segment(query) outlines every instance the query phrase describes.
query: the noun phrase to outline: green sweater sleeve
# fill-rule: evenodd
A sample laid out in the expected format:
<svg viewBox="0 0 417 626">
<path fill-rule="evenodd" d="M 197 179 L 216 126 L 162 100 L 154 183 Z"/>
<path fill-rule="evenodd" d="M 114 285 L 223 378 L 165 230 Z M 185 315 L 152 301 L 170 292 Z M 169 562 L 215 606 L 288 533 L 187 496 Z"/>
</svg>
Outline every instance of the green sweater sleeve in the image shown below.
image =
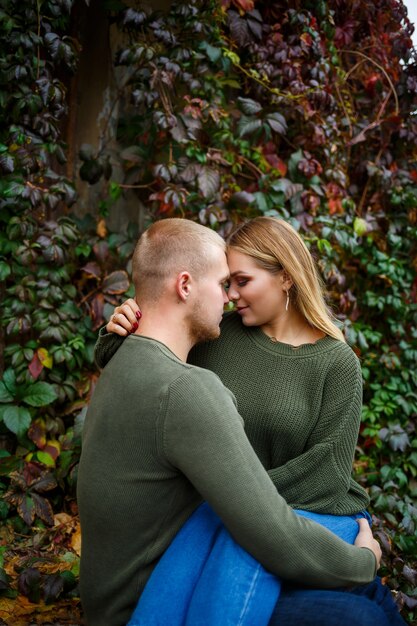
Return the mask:
<svg viewBox="0 0 417 626">
<path fill-rule="evenodd" d="M 122 344 L 125 338 L 113 333 L 108 333 L 105 326 L 100 329 L 97 341 L 94 350 L 94 358 L 95 362 L 99 368 L 104 368 Z"/>
<path fill-rule="evenodd" d="M 242 420 L 237 412 L 232 396 L 213 373 L 193 367 L 171 384 L 162 406 L 163 452 L 168 462 L 187 476 L 196 489 L 218 514 L 236 541 L 272 572 L 286 579 L 305 584 L 329 588 L 366 583 L 375 577 L 376 559 L 370 550 L 349 545 L 319 525 L 296 515 L 279 494 L 252 448 L 244 432 Z"/>
<path fill-rule="evenodd" d="M 355 354 L 346 346 L 346 350 L 341 350 L 329 369 L 324 389 L 319 418 L 308 440 L 305 452 L 281 466 L 269 470 L 269 475 L 279 492 L 292 506 L 321 513 L 346 514 L 352 512 L 344 510 L 348 489 L 356 501 L 358 511 L 369 505 L 369 498 L 364 489 L 355 483 L 351 477 L 354 454 L 360 425 L 362 398 L 362 376 L 359 362 Z"/>
</svg>

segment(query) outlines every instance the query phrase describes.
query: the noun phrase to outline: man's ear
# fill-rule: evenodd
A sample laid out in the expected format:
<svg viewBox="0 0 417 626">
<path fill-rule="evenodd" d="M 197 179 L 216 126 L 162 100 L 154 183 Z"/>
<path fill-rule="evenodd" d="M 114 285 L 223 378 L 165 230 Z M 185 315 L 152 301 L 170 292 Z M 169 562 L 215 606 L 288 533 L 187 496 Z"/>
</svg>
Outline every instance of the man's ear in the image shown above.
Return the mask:
<svg viewBox="0 0 417 626">
<path fill-rule="evenodd" d="M 177 295 L 181 302 L 186 302 L 191 292 L 192 288 L 192 278 L 189 272 L 185 271 L 179 273 L 176 280 L 175 287 Z"/>
</svg>

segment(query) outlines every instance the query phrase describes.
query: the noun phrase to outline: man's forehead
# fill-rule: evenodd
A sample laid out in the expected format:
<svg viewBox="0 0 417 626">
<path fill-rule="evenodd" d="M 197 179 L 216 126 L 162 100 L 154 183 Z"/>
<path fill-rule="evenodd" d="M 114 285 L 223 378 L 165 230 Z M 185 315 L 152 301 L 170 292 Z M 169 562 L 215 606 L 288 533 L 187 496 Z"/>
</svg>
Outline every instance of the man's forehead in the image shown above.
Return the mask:
<svg viewBox="0 0 417 626">
<path fill-rule="evenodd" d="M 215 246 L 213 250 L 214 254 L 213 259 L 213 267 L 215 271 L 225 277 L 225 281 L 229 275 L 229 271 L 226 254 L 225 250 L 219 246 Z"/>
</svg>

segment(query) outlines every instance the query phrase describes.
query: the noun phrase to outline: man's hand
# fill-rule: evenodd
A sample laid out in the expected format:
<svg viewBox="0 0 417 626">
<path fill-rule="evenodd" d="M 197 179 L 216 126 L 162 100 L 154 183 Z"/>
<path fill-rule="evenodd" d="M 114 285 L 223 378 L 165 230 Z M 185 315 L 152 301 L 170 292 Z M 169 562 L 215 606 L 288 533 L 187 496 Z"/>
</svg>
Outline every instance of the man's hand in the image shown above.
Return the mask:
<svg viewBox="0 0 417 626">
<path fill-rule="evenodd" d="M 115 308 L 114 312 L 106 326 L 106 332 L 115 333 L 121 336 L 126 336 L 136 331 L 138 327 L 140 319 L 142 315 L 138 305 L 134 299 L 130 298 L 121 305 Z"/>
<path fill-rule="evenodd" d="M 359 525 L 359 532 L 354 543 L 355 546 L 360 547 L 365 547 L 370 549 L 374 554 L 376 558 L 378 569 L 380 564 L 382 554 L 380 545 L 373 537 L 371 529 L 368 522 L 365 518 L 360 518 L 356 520 Z"/>
</svg>

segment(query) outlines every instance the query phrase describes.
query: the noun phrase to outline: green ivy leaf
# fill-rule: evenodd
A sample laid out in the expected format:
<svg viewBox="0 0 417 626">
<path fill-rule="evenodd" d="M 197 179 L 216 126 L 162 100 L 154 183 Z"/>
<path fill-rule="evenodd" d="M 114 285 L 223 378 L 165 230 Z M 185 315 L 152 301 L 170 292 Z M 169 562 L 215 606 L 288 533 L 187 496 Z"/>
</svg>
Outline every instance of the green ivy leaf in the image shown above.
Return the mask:
<svg viewBox="0 0 417 626">
<path fill-rule="evenodd" d="M 54 402 L 57 398 L 57 394 L 52 385 L 48 383 L 42 382 L 37 382 L 29 386 L 23 398 L 24 402 L 29 405 L 35 407 L 45 406 Z"/>
<path fill-rule="evenodd" d="M 3 261 L 0 261 L 0 281 L 4 281 L 11 274 L 11 270 L 10 266 L 7 262 Z"/>
<path fill-rule="evenodd" d="M 3 381 L 0 381 L 0 403 L 8 403 L 12 401 L 13 401 L 13 397 L 7 388 Z"/>
<path fill-rule="evenodd" d="M 63 580 L 64 584 L 64 591 L 68 591 L 72 589 L 76 586 L 77 582 L 77 580 L 73 572 L 71 571 L 65 570 L 67 571 L 60 572 L 59 575 Z"/>
<path fill-rule="evenodd" d="M 197 178 L 198 182 L 198 186 L 204 198 L 208 199 L 212 197 L 218 191 L 220 183 L 220 176 L 218 171 L 213 168 L 203 167 L 199 172 Z"/>
<path fill-rule="evenodd" d="M 12 368 L 7 368 L 3 375 L 2 381 L 0 381 L 0 402 L 8 402 L 12 401 L 17 392 L 16 381 L 16 377 L 14 372 Z"/>
<path fill-rule="evenodd" d="M 1 154 L 0 157 L 0 167 L 4 172 L 8 173 L 12 173 L 14 170 L 14 161 L 12 157 L 8 154 Z"/>
<path fill-rule="evenodd" d="M 237 100 L 242 111 L 247 115 L 253 115 L 259 113 L 263 108 L 261 104 L 253 100 L 248 98 L 238 97 Z"/>
<path fill-rule="evenodd" d="M 36 456 L 39 461 L 48 467 L 55 467 L 55 462 L 51 455 L 49 453 L 41 451 L 37 451 Z"/>
<path fill-rule="evenodd" d="M 263 213 L 264 213 L 269 210 L 270 206 L 268 200 L 268 196 L 265 194 L 261 192 L 256 192 L 252 195 L 254 195 L 258 209 Z"/>
<path fill-rule="evenodd" d="M 259 130 L 262 126 L 262 119 L 257 119 L 249 118 L 243 115 L 239 122 L 238 127 L 238 136 L 242 137 L 253 134 L 255 131 Z"/>
<path fill-rule="evenodd" d="M 240 64 L 240 58 L 238 55 L 227 48 L 223 48 L 222 51 L 223 51 L 223 55 L 231 61 L 232 63 L 237 65 Z"/>
<path fill-rule="evenodd" d="M 202 42 L 200 46 L 201 49 L 206 52 L 208 58 L 209 58 L 212 63 L 216 63 L 220 58 L 222 56 L 222 52 L 220 48 L 213 46 L 206 42 Z"/>
<path fill-rule="evenodd" d="M 287 124 L 284 116 L 277 112 L 266 115 L 266 121 L 274 131 L 281 135 L 285 134 L 287 130 Z"/>
<path fill-rule="evenodd" d="M 301 149 L 299 149 L 299 150 L 293 153 L 290 158 L 288 162 L 288 169 L 290 176 L 291 180 L 297 179 L 298 173 L 298 164 L 301 160 L 303 157 L 303 153 Z"/>
<path fill-rule="evenodd" d="M 9 430 L 15 434 L 20 435 L 24 433 L 29 427 L 31 422 L 31 415 L 28 409 L 14 405 L 9 405 L 5 407 L 0 407 L 0 415 L 2 412 L 3 421 Z"/>
</svg>

